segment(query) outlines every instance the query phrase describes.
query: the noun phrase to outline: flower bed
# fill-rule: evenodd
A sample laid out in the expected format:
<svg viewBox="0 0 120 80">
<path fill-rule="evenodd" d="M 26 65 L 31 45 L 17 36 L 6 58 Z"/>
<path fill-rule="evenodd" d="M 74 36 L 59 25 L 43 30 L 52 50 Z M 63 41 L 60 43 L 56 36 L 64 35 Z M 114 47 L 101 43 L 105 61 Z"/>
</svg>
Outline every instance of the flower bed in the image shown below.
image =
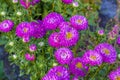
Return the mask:
<svg viewBox="0 0 120 80">
<path fill-rule="evenodd" d="M 20 72 L 19 77 L 26 75 L 30 76 L 30 80 L 87 80 L 120 80 L 120 51 L 119 22 L 118 17 L 116 18 L 119 14 L 114 14 L 110 17 L 108 19 L 106 14 L 107 22 L 101 26 L 104 21 L 102 17 L 100 21 L 98 9 L 102 12 L 100 5 L 102 2 L 100 0 L 96 1 L 92 0 L 19 0 L 21 1 L 15 0 L 8 1 L 6 0 L 1 0 L 1 7 L 0 12 L 1 10 L 0 21 L 1 19 L 0 28 L 0 44 L 5 46 L 5 50 L 9 53 L 8 58 L 10 62 L 10 65 L 16 65 L 20 67 Z M 115 16 L 114 20 L 112 18 Z M 103 15 L 105 14 L 99 13 Z M 119 7 L 118 10 L 119 12 Z"/>
</svg>

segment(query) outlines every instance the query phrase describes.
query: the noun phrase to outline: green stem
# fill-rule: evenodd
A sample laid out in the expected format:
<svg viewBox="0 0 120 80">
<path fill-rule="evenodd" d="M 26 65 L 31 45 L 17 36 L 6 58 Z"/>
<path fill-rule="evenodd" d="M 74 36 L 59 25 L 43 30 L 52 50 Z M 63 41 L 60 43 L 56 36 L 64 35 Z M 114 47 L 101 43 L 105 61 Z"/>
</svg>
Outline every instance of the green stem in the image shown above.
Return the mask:
<svg viewBox="0 0 120 80">
<path fill-rule="evenodd" d="M 94 80 L 95 77 L 104 66 L 104 62 L 96 71 L 94 75 L 92 76 L 91 80 Z"/>
</svg>

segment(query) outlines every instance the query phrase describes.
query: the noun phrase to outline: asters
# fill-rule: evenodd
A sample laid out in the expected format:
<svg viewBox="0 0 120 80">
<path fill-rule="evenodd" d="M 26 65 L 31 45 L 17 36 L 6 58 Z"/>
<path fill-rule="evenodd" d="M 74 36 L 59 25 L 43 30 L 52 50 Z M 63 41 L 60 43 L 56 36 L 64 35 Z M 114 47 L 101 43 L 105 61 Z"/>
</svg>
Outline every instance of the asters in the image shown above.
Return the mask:
<svg viewBox="0 0 120 80">
<path fill-rule="evenodd" d="M 100 43 L 102 44 L 98 44 L 95 48 L 95 50 L 99 53 L 100 53 L 103 58 L 103 62 L 112 63 L 114 63 L 116 61 L 117 53 L 114 47 L 111 45 L 107 43 Z"/>
<path fill-rule="evenodd" d="M 33 5 L 33 6 L 39 2 L 41 1 L 39 0 L 31 0 L 33 1 L 27 0 L 20 0 L 20 4 L 26 9 L 27 9 L 31 6 L 29 5 Z"/>
<path fill-rule="evenodd" d="M 119 68 L 113 71 L 112 70 L 108 76 L 110 80 L 120 80 L 120 66 Z"/>
<path fill-rule="evenodd" d="M 56 48 L 61 47 L 60 40 L 60 38 L 59 33 L 55 32 L 53 33 L 49 36 L 48 41 L 49 45 Z"/>
<path fill-rule="evenodd" d="M 88 23 L 87 19 L 83 16 L 79 15 L 75 15 L 71 17 L 70 20 L 71 25 L 78 30 L 86 30 L 88 27 Z"/>
<path fill-rule="evenodd" d="M 31 2 L 31 6 L 32 4 L 33 6 L 41 1 L 39 0 L 32 0 Z"/>
<path fill-rule="evenodd" d="M 54 12 L 52 12 L 48 14 L 43 20 L 43 25 L 47 28 L 45 29 L 51 30 L 55 30 L 60 23 L 64 21 L 63 17 L 58 13 Z"/>
<path fill-rule="evenodd" d="M 72 51 L 67 48 L 61 48 L 57 50 L 54 55 L 55 55 L 55 57 L 60 64 L 69 64 L 73 57 L 73 55 Z"/>
<path fill-rule="evenodd" d="M 68 26 L 70 27 L 70 23 L 68 22 L 61 22 L 58 27 L 61 31 L 62 29 L 60 28 Z"/>
<path fill-rule="evenodd" d="M 78 58 L 74 58 L 71 63 L 70 65 L 70 69 L 71 73 L 75 75 L 76 76 L 81 76 L 81 77 L 86 75 L 86 74 L 88 71 L 88 66 L 85 65 L 82 59 L 83 58 L 76 57 Z"/>
<path fill-rule="evenodd" d="M 117 39 L 117 44 L 120 45 L 120 35 Z"/>
<path fill-rule="evenodd" d="M 30 4 L 29 0 L 20 0 L 20 4 L 25 8 L 28 9 L 29 8 L 31 4 Z"/>
<path fill-rule="evenodd" d="M 0 31 L 3 32 L 10 32 L 8 31 L 12 30 L 13 26 L 14 26 L 14 22 L 10 20 L 4 20 L 4 21 L 0 23 Z"/>
<path fill-rule="evenodd" d="M 67 68 L 66 68 L 62 66 L 56 66 L 52 68 L 48 71 L 48 73 L 41 79 L 44 80 L 70 80 L 70 76 L 68 71 Z"/>
<path fill-rule="evenodd" d="M 46 29 L 43 27 L 42 22 L 38 21 L 40 22 L 30 22 L 31 26 L 34 27 L 34 32 L 33 37 L 38 38 L 42 38 L 46 33 Z"/>
<path fill-rule="evenodd" d="M 63 27 L 62 26 L 60 33 L 61 45 L 65 47 L 69 47 L 74 45 L 78 42 L 79 36 L 79 34 L 77 30 L 71 27 L 67 26 Z"/>
<path fill-rule="evenodd" d="M 31 37 L 33 35 L 34 31 L 34 27 L 29 24 L 31 23 L 26 22 L 22 22 L 17 26 L 16 31 L 16 35 L 19 37 L 24 38 L 22 37 L 27 36 Z"/>
<path fill-rule="evenodd" d="M 85 52 L 83 56 L 83 60 L 86 64 L 90 64 L 91 66 L 100 65 L 102 64 L 102 56 L 100 54 L 93 50 L 89 50 Z"/>
<path fill-rule="evenodd" d="M 33 44 L 29 46 L 30 51 L 33 52 L 37 49 L 36 45 L 34 44 Z"/>
<path fill-rule="evenodd" d="M 98 30 L 98 33 L 100 36 L 104 35 L 104 30 L 100 29 L 102 30 Z"/>
<path fill-rule="evenodd" d="M 32 55 L 28 53 L 25 54 L 25 59 L 29 61 L 34 61 L 35 59 L 35 55 L 33 53 Z"/>
<path fill-rule="evenodd" d="M 54 75 L 58 77 L 59 80 L 70 80 L 70 76 L 68 71 L 67 68 L 66 68 L 63 66 L 56 66 L 52 68 L 48 71 L 48 74 L 53 74 L 54 72 Z"/>
<path fill-rule="evenodd" d="M 58 76 L 54 75 L 56 74 L 50 73 L 52 74 L 47 74 L 41 79 L 44 80 L 59 80 Z"/>
<path fill-rule="evenodd" d="M 74 1 L 72 0 L 62 0 L 63 3 L 68 4 L 70 4 Z"/>
</svg>

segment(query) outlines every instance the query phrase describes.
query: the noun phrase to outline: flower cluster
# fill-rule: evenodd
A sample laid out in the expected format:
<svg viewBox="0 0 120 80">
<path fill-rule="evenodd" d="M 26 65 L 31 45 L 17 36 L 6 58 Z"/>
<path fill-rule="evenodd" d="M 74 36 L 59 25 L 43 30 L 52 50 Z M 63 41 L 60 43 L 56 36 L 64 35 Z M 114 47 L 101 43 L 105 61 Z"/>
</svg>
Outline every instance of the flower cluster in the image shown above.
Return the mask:
<svg viewBox="0 0 120 80">
<path fill-rule="evenodd" d="M 82 77 L 85 77 L 88 73 L 89 70 L 93 71 L 92 70 L 91 68 L 95 68 L 100 66 L 104 63 L 110 64 L 114 64 L 117 58 L 117 52 L 115 48 L 110 44 L 109 43 L 109 39 L 107 42 L 100 40 L 104 43 L 98 43 L 100 39 L 93 36 L 101 37 L 104 36 L 106 30 L 102 29 L 98 30 L 97 35 L 94 35 L 89 31 L 88 26 L 88 21 L 86 17 L 82 15 L 78 14 L 74 15 L 78 6 L 80 2 L 75 0 L 61 0 L 61 2 L 63 2 L 65 6 L 64 9 L 63 13 L 62 8 L 58 8 L 53 5 L 55 4 L 56 6 L 57 0 L 54 3 L 49 5 L 52 5 L 52 7 L 49 7 L 45 4 L 50 1 L 55 1 L 53 0 L 43 0 L 20 0 L 20 4 L 26 9 L 25 12 L 29 14 L 29 17 L 25 19 L 19 21 L 20 23 L 14 25 L 14 23 L 17 23 L 10 20 L 5 20 L 0 23 L 0 32 L 6 32 L 2 34 L 7 34 L 8 37 L 6 37 L 9 41 L 8 40 L 7 46 L 11 47 L 13 49 L 9 50 L 12 53 L 21 53 L 12 55 L 12 58 L 10 57 L 11 60 L 20 60 L 15 63 L 19 64 L 20 61 L 20 68 L 21 68 L 26 71 L 25 72 L 31 76 L 33 76 L 33 80 L 37 80 L 38 78 L 42 78 L 39 80 L 78 80 Z M 109 76 L 108 76 L 110 80 L 120 80 L 120 68 L 117 68 L 119 69 L 110 72 Z M 108 33 L 108 38 L 111 39 L 115 39 L 119 33 L 119 29 L 118 25 L 115 25 L 112 30 L 112 31 Z M 73 8 L 75 8 L 73 11 L 73 15 L 65 15 L 66 13 L 68 14 L 66 4 L 72 4 Z M 40 9 L 34 12 L 30 11 L 36 9 L 36 6 L 33 9 L 28 7 L 36 5 L 39 1 L 42 1 L 41 4 L 45 2 L 46 3 L 37 7 L 42 7 L 42 9 Z M 16 12 L 17 16 L 18 17 L 24 14 L 24 10 L 23 13 L 21 10 Z M 120 44 L 120 37 L 118 37 L 116 41 L 119 46 Z M 7 15 L 4 11 L 0 14 L 5 17 Z M 84 31 L 82 30 L 87 30 L 88 28 L 88 31 L 86 31 L 88 35 L 86 36 Z M 14 1 L 12 2 L 17 4 L 18 0 L 11 0 Z M 10 33 L 11 34 L 15 33 L 15 35 L 13 36 L 8 34 Z M 88 13 L 84 14 L 89 18 Z M 36 13 L 36 15 L 32 17 L 31 16 L 35 13 Z M 35 18 L 40 19 L 42 20 L 34 20 Z M 96 40 L 95 43 L 90 40 Z M 50 10 L 47 9 L 52 8 L 53 10 L 48 11 Z M 28 18 L 30 22 L 26 21 Z M 87 45 L 92 44 L 92 47 L 90 46 Z M 87 40 L 84 40 L 84 36 Z M 50 69 L 48 69 L 52 66 L 54 66 Z M 61 10 L 61 11 L 57 11 L 58 10 L 57 9 Z M 56 11 L 56 12 L 50 12 L 52 11 Z M 30 70 L 25 70 L 27 68 Z M 14 18 L 10 18 L 8 19 L 12 19 Z M 71 5 L 67 5 L 70 6 L 71 8 Z M 15 31 L 11 30 L 14 29 Z M 46 42 L 47 40 L 48 44 Z M 83 53 L 83 55 L 80 54 Z M 69 11 L 72 9 L 68 10 Z M 65 18 L 68 17 L 70 18 Z M 77 44 L 80 43 L 82 44 Z M 50 46 L 47 45 L 49 44 Z M 86 46 L 83 45 L 85 44 Z M 47 72 L 46 74 L 44 73 Z"/>
<path fill-rule="evenodd" d="M 42 38 L 46 33 L 46 29 L 43 27 L 42 23 L 36 22 L 29 22 L 31 23 L 27 22 L 22 22 L 17 26 L 16 31 L 16 35 L 21 38 L 23 38 L 24 43 L 25 42 L 28 42 L 30 37 L 38 38 Z"/>
<path fill-rule="evenodd" d="M 77 43 L 79 39 L 79 35 L 78 30 L 86 30 L 88 26 L 88 22 L 86 18 L 80 15 L 75 15 L 75 18 L 74 16 L 70 18 L 70 22 L 68 22 L 64 21 L 63 17 L 61 16 L 60 15 L 60 14 L 53 12 L 55 13 L 51 12 L 53 13 L 48 14 L 43 21 L 44 21 L 43 23 L 46 28 L 49 29 L 53 30 L 57 28 L 61 29 L 60 30 L 59 32 L 55 32 L 51 34 L 48 40 L 48 42 L 50 45 L 51 46 L 56 48 L 63 47 L 68 47 L 76 45 L 76 43 Z M 76 22 L 78 21 L 81 21 L 81 23 Z M 56 15 L 58 18 L 55 18 Z"/>
</svg>

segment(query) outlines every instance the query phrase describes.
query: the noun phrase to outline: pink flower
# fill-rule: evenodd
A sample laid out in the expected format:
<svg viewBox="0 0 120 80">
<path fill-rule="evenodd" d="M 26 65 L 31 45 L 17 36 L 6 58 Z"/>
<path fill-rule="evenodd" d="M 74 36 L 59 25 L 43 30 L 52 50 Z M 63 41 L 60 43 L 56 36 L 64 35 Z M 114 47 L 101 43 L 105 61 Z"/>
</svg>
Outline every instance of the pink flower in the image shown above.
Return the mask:
<svg viewBox="0 0 120 80">
<path fill-rule="evenodd" d="M 35 55 L 33 53 L 32 55 L 28 53 L 25 54 L 25 59 L 29 61 L 34 61 L 35 59 Z"/>
</svg>

